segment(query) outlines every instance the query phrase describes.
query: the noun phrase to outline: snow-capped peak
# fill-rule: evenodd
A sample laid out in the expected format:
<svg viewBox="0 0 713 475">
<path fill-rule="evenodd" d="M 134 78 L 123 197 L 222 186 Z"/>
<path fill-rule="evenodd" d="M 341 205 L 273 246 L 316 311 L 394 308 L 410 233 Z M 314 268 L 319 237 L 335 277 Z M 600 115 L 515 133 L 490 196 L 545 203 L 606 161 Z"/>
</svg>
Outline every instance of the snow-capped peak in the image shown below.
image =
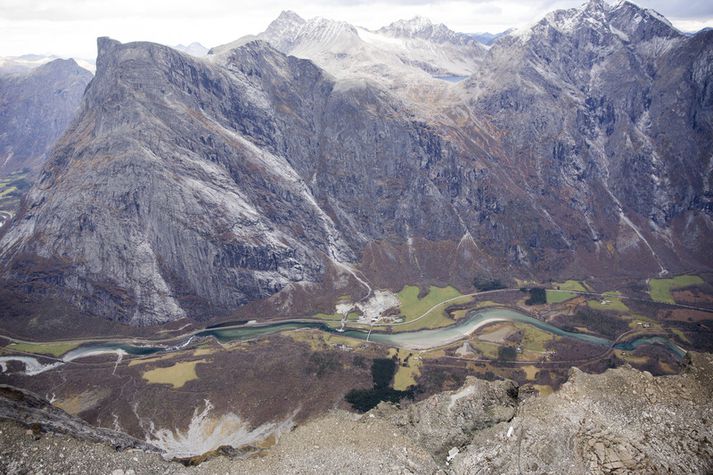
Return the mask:
<svg viewBox="0 0 713 475">
<path fill-rule="evenodd" d="M 611 4 L 605 0 L 590 0 L 582 6 L 581 10 L 592 12 L 607 12 L 613 8 Z"/>
<path fill-rule="evenodd" d="M 193 42 L 188 45 L 179 44 L 173 47 L 178 50 L 196 57 L 203 57 L 208 53 L 209 49 L 197 42 Z"/>
<path fill-rule="evenodd" d="M 316 17 L 307 21 L 300 26 L 298 38 L 301 40 L 309 40 L 318 41 L 327 44 L 336 40 L 343 35 L 354 38 L 358 38 L 356 28 L 350 24 L 342 21 L 336 21 L 320 17 Z"/>
<path fill-rule="evenodd" d="M 409 20 L 399 20 L 379 29 L 377 33 L 383 34 L 388 36 L 400 38 L 414 38 L 431 39 L 438 33 L 446 33 L 451 31 L 445 25 L 441 24 L 433 24 L 428 18 L 417 16 Z"/>
<path fill-rule="evenodd" d="M 427 18 L 419 16 L 416 16 L 408 20 L 399 20 L 381 29 L 381 31 L 390 31 L 408 33 L 406 32 L 415 33 L 421 31 L 426 28 L 430 27 L 434 24 Z"/>
<path fill-rule="evenodd" d="M 472 36 L 462 33 L 458 33 L 451 30 L 445 25 L 441 23 L 435 24 L 425 17 L 417 16 L 409 20 L 400 20 L 392 23 L 376 31 L 377 34 L 393 38 L 416 39 L 416 38 L 428 41 L 434 43 L 449 43 L 462 46 L 477 43 Z"/>
<path fill-rule="evenodd" d="M 544 20 L 553 27 L 562 32 L 570 32 L 578 28 L 584 24 L 594 27 L 600 26 L 606 23 L 608 14 L 612 7 L 603 0 L 592 0 L 578 8 L 573 8 L 565 10 L 558 10 L 551 12 L 546 15 Z"/>
<path fill-rule="evenodd" d="M 281 12 L 279 16 L 273 21 L 269 25 L 264 34 L 271 36 L 283 36 L 288 35 L 293 36 L 307 21 L 294 12 L 289 10 L 286 10 Z"/>
<path fill-rule="evenodd" d="M 610 32 L 624 41 L 646 41 L 653 38 L 671 38 L 680 36 L 680 32 L 674 28 L 668 20 L 658 13 L 652 10 L 642 8 L 628 1 L 623 1 L 613 4 L 605 0 L 590 0 L 579 7 L 553 11 L 530 27 L 513 32 L 508 36 L 525 42 L 534 35 L 552 28 L 564 34 L 568 35 L 583 29 L 597 30 L 603 33 Z"/>
<path fill-rule="evenodd" d="M 293 11 L 289 10 L 283 10 L 280 14 L 268 27 L 267 31 L 275 30 L 275 31 L 288 29 L 298 27 L 306 23 L 306 20 L 301 17 Z"/>
<path fill-rule="evenodd" d="M 475 72 L 487 50 L 470 35 L 453 32 L 442 24 L 434 24 L 426 18 L 420 17 L 398 21 L 376 31 L 356 27 L 348 23 L 318 17 L 305 20 L 294 12 L 285 11 L 269 25 L 266 31 L 257 35 L 244 38 L 213 48 L 213 54 L 219 54 L 243 45 L 249 40 L 262 39 L 281 52 L 297 57 L 311 60 L 337 78 L 368 78 L 377 82 L 407 88 L 420 81 L 444 77 L 448 78 L 469 76 Z"/>
</svg>

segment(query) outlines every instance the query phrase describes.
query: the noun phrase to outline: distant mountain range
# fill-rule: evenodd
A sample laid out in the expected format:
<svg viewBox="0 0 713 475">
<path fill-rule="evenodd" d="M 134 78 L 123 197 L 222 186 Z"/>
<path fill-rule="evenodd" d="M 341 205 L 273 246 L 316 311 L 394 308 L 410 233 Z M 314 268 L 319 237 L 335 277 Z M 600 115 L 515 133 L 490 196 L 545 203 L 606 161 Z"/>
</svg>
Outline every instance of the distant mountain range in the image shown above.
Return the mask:
<svg viewBox="0 0 713 475">
<path fill-rule="evenodd" d="M 626 2 L 615 5 L 593 0 L 579 8 L 552 12 L 528 29 L 506 33 L 487 49 L 473 38 L 417 17 L 373 31 L 321 18 L 307 20 L 285 11 L 263 33 L 212 49 L 206 60 L 155 43 L 122 43 L 100 38 L 96 75 L 87 88 L 77 118 L 57 144 L 12 224 L 1 229 L 0 251 L 2 287 L 21 303 L 56 297 L 86 314 L 144 326 L 189 317 L 211 319 L 239 311 L 247 303 L 261 301 L 256 317 L 308 314 L 318 306 L 326 309 L 345 293 L 359 300 L 376 288 L 400 289 L 404 284 L 448 283 L 467 289 L 476 275 L 546 279 L 588 275 L 645 276 L 712 267 L 713 203 L 713 32 L 685 36 L 657 13 Z M 456 84 L 441 79 L 468 76 Z"/>
<path fill-rule="evenodd" d="M 484 45 L 489 46 L 501 37 L 506 36 L 515 31 L 515 29 L 509 29 L 499 33 L 487 33 L 489 32 L 474 33 L 470 35 L 479 42 Z"/>
<path fill-rule="evenodd" d="M 353 26 L 347 23 L 318 18 L 306 20 L 293 12 L 285 11 L 264 32 L 254 36 L 243 37 L 231 43 L 213 48 L 210 53 L 214 55 L 224 54 L 241 45 L 257 39 L 266 41 L 283 53 L 311 60 L 337 77 L 360 77 L 378 81 L 388 87 L 405 87 L 433 76 L 466 76 L 475 72 L 486 53 L 486 48 L 469 35 L 454 32 L 441 24 L 432 24 L 429 20 L 419 17 L 406 21 L 399 21 L 375 31 Z"/>
<path fill-rule="evenodd" d="M 48 55 L 26 54 L 27 55 L 16 56 L 0 57 L 0 75 L 4 75 L 16 73 L 25 73 L 42 65 L 58 59 L 63 59 L 58 56 L 52 55 Z M 95 71 L 95 66 L 94 61 L 80 58 L 70 58 L 79 66 L 92 73 Z"/>
<path fill-rule="evenodd" d="M 0 176 L 15 171 L 26 169 L 37 172 L 44 163 L 48 151 L 55 142 L 64 132 L 75 115 L 81 101 L 85 89 L 93 75 L 72 59 L 51 59 L 44 57 L 26 56 L 11 62 L 4 61 L 0 67 Z"/>
<path fill-rule="evenodd" d="M 201 44 L 197 42 L 193 42 L 187 46 L 180 44 L 173 47 L 178 50 L 196 57 L 202 57 L 207 55 L 209 48 L 207 48 Z"/>
</svg>

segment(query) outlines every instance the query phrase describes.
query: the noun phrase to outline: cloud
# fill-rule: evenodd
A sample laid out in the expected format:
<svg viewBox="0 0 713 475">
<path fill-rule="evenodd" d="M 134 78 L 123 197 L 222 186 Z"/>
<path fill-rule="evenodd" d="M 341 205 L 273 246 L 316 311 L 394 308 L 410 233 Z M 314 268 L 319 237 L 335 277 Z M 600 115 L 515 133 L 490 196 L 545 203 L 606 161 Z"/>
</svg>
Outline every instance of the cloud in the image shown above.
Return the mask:
<svg viewBox="0 0 713 475">
<path fill-rule="evenodd" d="M 681 19 L 696 20 L 703 17 L 708 18 L 713 17 L 713 3 L 709 0 L 691 0 L 687 1 L 663 0 L 646 0 L 638 3 L 642 6 L 653 9 L 664 15 Z"/>
</svg>

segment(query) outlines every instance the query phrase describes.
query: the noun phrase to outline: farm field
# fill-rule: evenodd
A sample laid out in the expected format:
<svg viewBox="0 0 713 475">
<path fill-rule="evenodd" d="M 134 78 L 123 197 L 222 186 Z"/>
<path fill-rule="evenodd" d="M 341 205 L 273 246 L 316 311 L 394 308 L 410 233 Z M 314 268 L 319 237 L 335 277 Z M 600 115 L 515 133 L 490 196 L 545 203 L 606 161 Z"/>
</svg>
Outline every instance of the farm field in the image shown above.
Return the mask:
<svg viewBox="0 0 713 475">
<path fill-rule="evenodd" d="M 671 293 L 672 290 L 680 289 L 694 286 L 704 284 L 703 278 L 695 275 L 681 275 L 673 278 L 665 279 L 650 279 L 649 284 L 649 292 L 651 297 L 654 301 L 666 303 L 676 303 Z"/>
</svg>

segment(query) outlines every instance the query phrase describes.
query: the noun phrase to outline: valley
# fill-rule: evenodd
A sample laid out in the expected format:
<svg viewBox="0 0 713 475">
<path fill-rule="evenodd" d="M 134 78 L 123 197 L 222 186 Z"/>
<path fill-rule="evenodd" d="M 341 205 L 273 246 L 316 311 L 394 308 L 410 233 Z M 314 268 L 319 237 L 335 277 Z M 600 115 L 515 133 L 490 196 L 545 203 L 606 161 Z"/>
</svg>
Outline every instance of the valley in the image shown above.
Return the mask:
<svg viewBox="0 0 713 475">
<path fill-rule="evenodd" d="M 303 424 L 333 405 L 352 410 L 349 393 L 367 384 L 370 365 L 377 361 L 387 361 L 395 367 L 386 381 L 389 391 L 370 402 L 356 405 L 364 412 L 381 397 L 421 400 L 461 385 L 468 375 L 490 380 L 508 378 L 543 395 L 557 391 L 573 365 L 594 373 L 621 365 L 631 365 L 656 375 L 677 374 L 684 366 L 684 357 L 687 351 L 710 351 L 713 305 L 699 302 L 702 320 L 682 322 L 670 317 L 694 303 L 658 302 L 659 283 L 631 283 L 617 291 L 595 292 L 599 284 L 572 281 L 548 284 L 545 301 L 525 303 L 533 298 L 527 288 L 506 288 L 461 294 L 452 286 L 423 290 L 407 286 L 396 294 L 398 306 L 365 323 L 341 297 L 337 308 L 351 316 L 344 321 L 337 315 L 294 319 L 224 322 L 201 328 L 153 329 L 151 337 L 95 338 L 88 336 L 79 340 L 33 341 L 0 335 L 0 383 L 27 388 L 52 400 L 59 407 L 95 425 L 118 429 L 140 439 L 154 440 L 161 429 L 164 450 L 182 457 L 202 455 L 205 445 L 196 443 L 193 453 L 179 441 L 190 428 L 200 434 L 217 424 L 231 424 L 224 434 L 212 433 L 215 446 L 228 442 L 237 428 L 245 433 L 244 445 L 258 447 L 295 425 Z M 692 294 L 712 295 L 710 284 L 700 277 L 675 279 Z M 267 398 L 271 401 L 267 413 L 254 404 Z M 170 405 L 153 406 L 148 400 L 173 401 Z M 200 409 L 203 399 L 211 405 Z"/>
</svg>

